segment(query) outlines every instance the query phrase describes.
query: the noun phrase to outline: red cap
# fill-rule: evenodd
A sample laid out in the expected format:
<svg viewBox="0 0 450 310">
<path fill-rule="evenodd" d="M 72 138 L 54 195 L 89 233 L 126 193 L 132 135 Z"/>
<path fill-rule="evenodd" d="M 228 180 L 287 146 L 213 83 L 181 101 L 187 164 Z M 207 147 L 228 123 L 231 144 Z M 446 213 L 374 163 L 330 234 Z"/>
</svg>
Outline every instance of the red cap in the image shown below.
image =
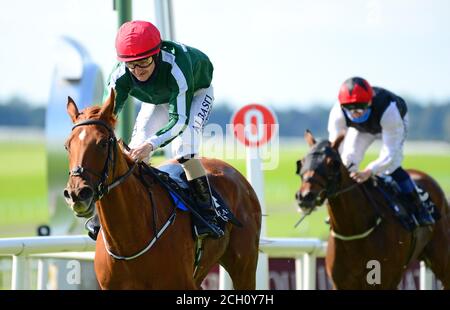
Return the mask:
<svg viewBox="0 0 450 310">
<path fill-rule="evenodd" d="M 149 57 L 156 54 L 160 51 L 161 39 L 160 32 L 152 23 L 144 21 L 131 21 L 123 24 L 119 29 L 117 34 L 115 43 L 117 55 L 117 59 L 120 61 L 127 62 Z"/>
<path fill-rule="evenodd" d="M 373 94 L 373 90 L 371 86 L 365 79 L 358 77 L 353 77 L 346 80 L 342 85 L 339 92 L 338 98 L 341 105 L 349 104 L 362 103 L 367 103 L 372 100 Z"/>
</svg>

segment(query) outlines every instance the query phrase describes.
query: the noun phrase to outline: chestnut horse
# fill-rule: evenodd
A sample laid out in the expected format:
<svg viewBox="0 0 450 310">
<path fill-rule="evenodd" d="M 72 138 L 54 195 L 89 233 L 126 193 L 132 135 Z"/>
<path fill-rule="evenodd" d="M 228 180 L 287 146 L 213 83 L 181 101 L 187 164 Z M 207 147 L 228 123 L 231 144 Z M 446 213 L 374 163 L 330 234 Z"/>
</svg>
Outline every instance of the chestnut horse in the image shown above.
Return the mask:
<svg viewBox="0 0 450 310">
<path fill-rule="evenodd" d="M 64 193 L 69 204 L 76 215 L 80 217 L 90 217 L 95 207 L 102 227 L 97 240 L 94 265 L 97 279 L 102 289 L 201 289 L 201 283 L 213 265 L 220 263 L 230 274 L 235 289 L 255 289 L 261 218 L 260 204 L 254 190 L 244 177 L 233 167 L 217 159 L 201 159 L 208 173 L 209 181 L 244 227 L 236 227 L 227 222 L 224 237 L 217 240 L 207 239 L 203 240 L 203 254 L 194 277 L 195 243 L 192 234 L 190 213 L 176 209 L 168 192 L 149 175 L 144 183 L 134 162 L 122 152 L 114 134 L 115 119 L 113 115 L 114 103 L 114 93 L 113 91 L 102 107 L 90 107 L 80 112 L 75 103 L 69 96 L 67 110 L 73 122 L 74 126 L 65 146 L 68 151 L 70 174 L 67 186 Z"/>
<path fill-rule="evenodd" d="M 423 259 L 442 283 L 445 289 L 450 289 L 450 220 L 449 207 L 442 189 L 430 176 L 415 170 L 408 171 L 416 183 L 429 193 L 433 202 L 439 210 L 441 217 L 431 229 L 424 227 L 417 228 L 413 233 L 403 228 L 395 218 L 385 199 L 374 187 L 356 183 L 350 178 L 348 170 L 343 164 L 337 150 L 344 137 L 338 137 L 335 142 L 323 141 L 317 142 L 308 130 L 304 137 L 311 149 L 303 160 L 297 162 L 297 172 L 301 175 L 302 185 L 296 195 L 300 208 L 304 211 L 310 211 L 323 203 L 326 199 L 331 228 L 326 257 L 326 266 L 328 274 L 336 289 L 396 289 L 408 264 L 414 259 Z"/>
</svg>

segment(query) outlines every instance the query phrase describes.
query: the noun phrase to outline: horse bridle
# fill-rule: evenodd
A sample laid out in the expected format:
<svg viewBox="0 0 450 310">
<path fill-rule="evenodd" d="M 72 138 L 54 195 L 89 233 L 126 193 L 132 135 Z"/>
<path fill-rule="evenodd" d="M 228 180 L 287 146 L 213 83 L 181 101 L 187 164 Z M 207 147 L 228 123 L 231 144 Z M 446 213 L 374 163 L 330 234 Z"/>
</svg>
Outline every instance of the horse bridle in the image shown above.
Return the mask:
<svg viewBox="0 0 450 310">
<path fill-rule="evenodd" d="M 92 120 L 87 120 L 76 123 L 72 128 L 72 132 L 76 128 L 81 126 L 92 125 L 96 125 L 101 126 L 107 129 L 109 135 L 108 140 L 108 154 L 101 174 L 98 173 L 80 165 L 79 165 L 69 170 L 69 176 L 78 176 L 82 177 L 85 172 L 92 174 L 100 179 L 94 189 L 94 202 L 99 200 L 110 191 L 110 190 L 124 182 L 131 174 L 136 166 L 136 162 L 124 175 L 120 176 L 109 185 L 105 184 L 109 176 L 110 164 L 113 172 L 114 172 L 115 162 L 117 155 L 117 140 L 114 133 L 113 129 L 105 122 L 98 119 Z"/>
<path fill-rule="evenodd" d="M 85 171 L 99 177 L 99 182 L 95 188 L 94 201 L 98 201 L 112 189 L 121 184 L 130 176 L 135 168 L 138 164 L 135 162 L 126 173 L 120 176 L 109 185 L 105 184 L 109 174 L 110 162 L 113 173 L 117 156 L 117 141 L 113 129 L 108 124 L 101 120 L 86 120 L 75 124 L 72 128 L 72 132 L 77 127 L 89 125 L 98 125 L 106 128 L 109 134 L 108 141 L 108 154 L 101 175 L 80 165 L 70 170 L 69 175 L 72 176 L 82 176 Z M 104 234 L 102 234 L 103 239 L 107 253 L 114 258 L 120 260 L 132 260 L 141 256 L 150 250 L 170 225 L 174 222 L 176 214 L 176 208 L 174 207 L 170 215 L 164 224 L 160 229 L 157 230 L 155 220 L 156 216 L 154 207 L 153 208 L 153 232 L 154 236 L 144 248 L 131 256 L 123 256 L 113 253 L 110 248 Z M 155 205 L 151 191 L 149 191 L 150 200 L 152 201 L 152 207 Z M 140 179 L 148 187 L 144 179 Z"/>
<path fill-rule="evenodd" d="M 304 182 L 316 183 L 324 189 L 318 194 L 320 195 L 324 190 L 325 194 L 324 200 L 325 199 L 336 196 L 348 190 L 359 184 L 352 184 L 350 187 L 338 190 L 340 186 L 340 179 L 341 173 L 339 169 L 334 173 L 327 174 L 324 166 L 325 158 L 330 157 L 336 162 L 342 163 L 340 156 L 330 147 L 328 141 L 323 141 L 315 145 L 311 152 L 305 157 L 305 162 L 303 165 L 301 160 L 296 161 L 297 167 L 296 174 L 301 177 Z M 326 181 L 324 184 L 315 178 L 311 177 L 303 180 L 303 176 L 306 172 L 313 170 Z"/>
<path fill-rule="evenodd" d="M 335 197 L 356 187 L 362 184 L 356 182 L 344 188 L 339 189 L 340 185 L 340 180 L 341 174 L 340 170 L 330 176 L 326 174 L 324 166 L 326 156 L 327 157 L 331 157 L 334 161 L 343 165 L 342 161 L 338 153 L 331 148 L 328 141 L 323 141 L 314 146 L 314 149 L 305 158 L 305 164 L 302 168 L 302 162 L 297 160 L 297 169 L 296 173 L 303 179 L 302 175 L 308 171 L 313 170 L 323 178 L 327 180 L 326 186 L 324 185 L 316 179 L 312 178 L 307 179 L 308 182 L 318 184 L 324 188 L 325 196 L 323 200 Z M 382 221 L 382 217 L 375 202 L 364 187 L 362 187 L 364 195 L 368 198 L 370 204 L 373 206 L 377 216 L 375 223 L 371 228 L 362 233 L 350 236 L 345 236 L 337 233 L 332 229 L 330 233 L 333 237 L 344 241 L 348 241 L 362 239 L 368 236 Z M 321 190 L 318 195 L 322 194 Z"/>
</svg>

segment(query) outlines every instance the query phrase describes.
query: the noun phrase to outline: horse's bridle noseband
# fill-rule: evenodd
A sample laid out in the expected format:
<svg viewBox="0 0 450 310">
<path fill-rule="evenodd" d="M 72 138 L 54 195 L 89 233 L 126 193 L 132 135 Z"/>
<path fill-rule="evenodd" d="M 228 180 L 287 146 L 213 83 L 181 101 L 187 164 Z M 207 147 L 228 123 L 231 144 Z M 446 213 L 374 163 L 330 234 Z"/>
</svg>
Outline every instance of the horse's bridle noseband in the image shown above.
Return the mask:
<svg viewBox="0 0 450 310">
<path fill-rule="evenodd" d="M 326 180 L 326 184 L 324 185 L 320 183 L 317 179 L 311 178 L 302 181 L 307 181 L 311 183 L 316 183 L 323 187 L 323 191 L 325 192 L 325 196 L 323 200 L 335 197 L 356 187 L 362 184 L 356 182 L 344 188 L 340 188 L 341 173 L 340 168 L 337 172 L 330 175 L 326 173 L 324 166 L 325 158 L 329 157 L 343 165 L 342 161 L 338 153 L 331 148 L 328 141 L 322 141 L 313 147 L 310 153 L 305 158 L 305 164 L 302 168 L 302 162 L 297 160 L 297 173 L 303 180 L 303 174 L 312 170 Z M 372 233 L 372 231 L 382 222 L 382 217 L 374 201 L 363 187 L 363 192 L 366 196 L 373 207 L 377 215 L 375 223 L 372 227 L 362 233 L 349 236 L 342 235 L 337 233 L 332 229 L 330 233 L 334 238 L 346 241 L 357 240 L 365 238 Z M 319 195 L 323 192 L 321 191 Z"/>
<path fill-rule="evenodd" d="M 117 141 L 113 129 L 108 124 L 101 120 L 86 120 L 75 124 L 72 128 L 72 130 L 78 127 L 88 125 L 98 125 L 107 129 L 109 134 L 108 141 L 108 154 L 101 175 L 91 170 L 79 165 L 70 170 L 69 175 L 82 177 L 85 171 L 99 177 L 99 181 L 95 189 L 94 197 L 94 201 L 100 200 L 105 195 L 113 188 L 121 184 L 130 176 L 137 165 L 136 161 L 129 169 L 126 173 L 120 176 L 114 181 L 108 185 L 105 184 L 108 177 L 110 162 L 111 162 L 113 174 L 117 156 Z M 112 252 L 104 234 L 102 233 L 103 240 L 107 253 L 114 258 L 120 260 L 132 260 L 139 257 L 148 252 L 159 239 L 169 226 L 175 221 L 176 213 L 176 209 L 174 205 L 172 212 L 163 226 L 159 229 L 156 228 L 155 217 L 156 219 L 155 208 L 155 204 L 151 191 L 148 191 L 153 208 L 153 229 L 154 235 L 143 249 L 136 253 L 130 256 L 124 256 L 118 255 Z M 143 182 L 148 187 L 144 179 L 141 179 Z"/>
<path fill-rule="evenodd" d="M 106 184 L 109 175 L 110 163 L 114 172 L 115 162 L 117 155 L 117 140 L 114 133 L 113 129 L 105 122 L 101 120 L 97 119 L 90 119 L 92 120 L 87 120 L 76 123 L 72 128 L 72 132 L 76 128 L 81 126 L 92 125 L 98 125 L 103 127 L 107 130 L 109 135 L 108 140 L 108 153 L 101 175 L 91 169 L 79 165 L 69 170 L 69 176 L 77 176 L 82 177 L 85 172 L 92 174 L 98 177 L 99 179 L 97 186 L 95 186 L 94 191 L 94 201 L 98 201 L 113 188 L 122 183 L 133 171 L 137 164 L 135 164 L 123 175 L 119 177 L 109 185 Z"/>
<path fill-rule="evenodd" d="M 324 163 L 326 157 L 330 157 L 334 160 L 338 162 L 343 163 L 342 162 L 338 154 L 330 148 L 328 141 L 323 141 L 314 146 L 311 152 L 307 154 L 305 158 L 305 162 L 302 166 L 301 160 L 297 161 L 297 169 L 296 173 L 303 179 L 303 175 L 308 171 L 312 170 L 320 176 L 325 180 L 326 180 L 325 185 L 321 182 L 314 178 L 308 178 L 307 180 L 303 180 L 311 183 L 315 183 L 322 187 L 325 194 L 325 199 L 330 197 L 335 196 L 341 193 L 338 189 L 340 186 L 340 175 L 341 173 L 339 169 L 335 173 L 331 174 L 327 174 L 325 170 Z"/>
</svg>

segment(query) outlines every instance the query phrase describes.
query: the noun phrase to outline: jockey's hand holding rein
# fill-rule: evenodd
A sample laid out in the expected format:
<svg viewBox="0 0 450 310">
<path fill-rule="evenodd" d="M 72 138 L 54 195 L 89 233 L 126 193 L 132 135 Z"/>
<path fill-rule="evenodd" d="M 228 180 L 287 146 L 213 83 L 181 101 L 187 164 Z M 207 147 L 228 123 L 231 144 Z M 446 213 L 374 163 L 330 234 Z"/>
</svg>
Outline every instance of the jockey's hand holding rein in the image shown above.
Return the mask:
<svg viewBox="0 0 450 310">
<path fill-rule="evenodd" d="M 350 177 L 359 183 L 362 183 L 366 181 L 371 177 L 373 173 L 371 169 L 366 168 L 366 169 L 362 171 L 352 172 L 350 175 Z"/>
<path fill-rule="evenodd" d="M 153 150 L 154 149 L 151 143 L 145 142 L 143 143 L 137 147 L 130 150 L 128 154 L 134 161 L 140 162 L 148 157 Z"/>
<path fill-rule="evenodd" d="M 360 77 L 350 77 L 342 84 L 338 96 L 338 103 L 331 109 L 328 123 L 329 141 L 334 141 L 343 129 L 348 129 L 345 136 L 344 142 L 339 150 L 343 163 L 348 169 L 353 168 L 357 170 L 368 148 L 376 139 L 381 138 L 382 144 L 381 150 L 377 159 L 371 162 L 361 171 L 351 172 L 349 176 L 359 184 L 365 182 L 373 175 L 381 174 L 390 176 L 395 181 L 399 188 L 401 199 L 408 202 L 406 208 L 410 216 L 414 216 L 420 226 L 427 226 L 435 224 L 435 220 L 429 211 L 428 206 L 421 200 L 415 184 L 408 172 L 402 168 L 403 152 L 403 145 L 407 135 L 408 119 L 408 109 L 404 99 L 390 91 L 381 87 L 373 87 L 364 79 Z"/>
</svg>

